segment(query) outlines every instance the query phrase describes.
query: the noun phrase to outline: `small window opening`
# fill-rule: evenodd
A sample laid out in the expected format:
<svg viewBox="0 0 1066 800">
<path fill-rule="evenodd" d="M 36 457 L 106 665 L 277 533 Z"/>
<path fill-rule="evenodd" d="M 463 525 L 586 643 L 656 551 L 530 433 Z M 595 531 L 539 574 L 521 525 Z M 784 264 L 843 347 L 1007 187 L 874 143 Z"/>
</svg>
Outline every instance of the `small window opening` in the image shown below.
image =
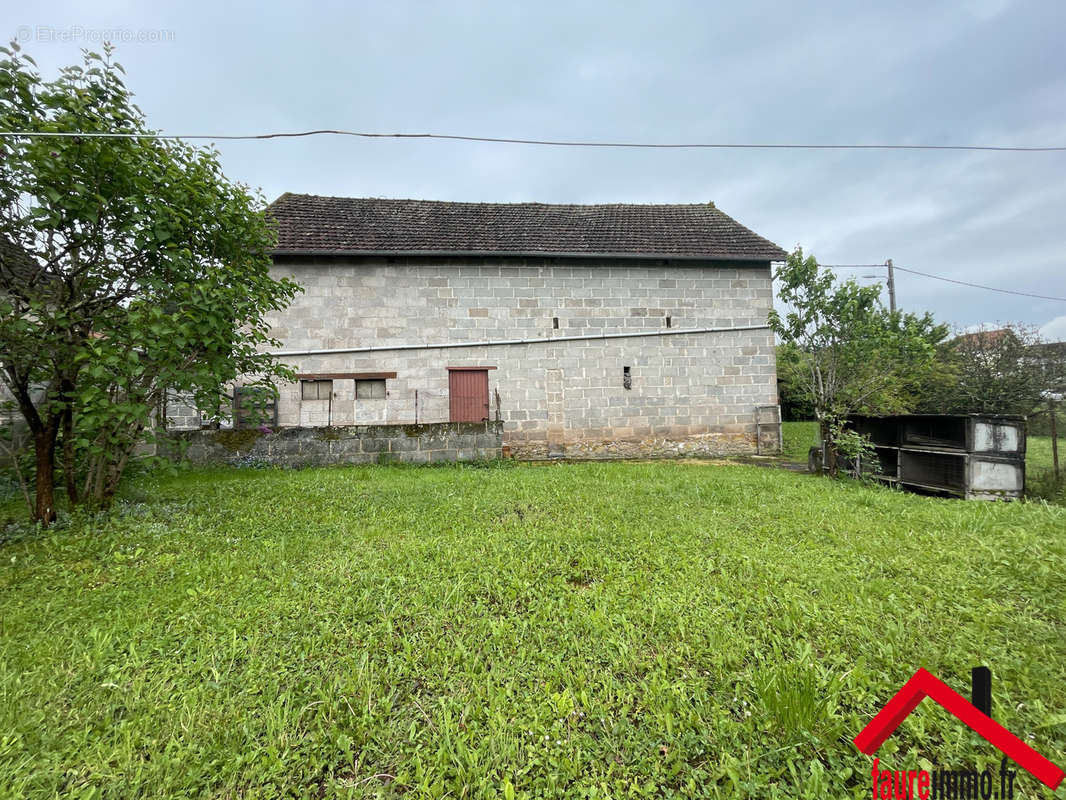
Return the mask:
<svg viewBox="0 0 1066 800">
<path fill-rule="evenodd" d="M 672 317 L 670 316 L 666 316 L 665 320 L 666 326 L 668 329 L 672 327 Z"/>
<path fill-rule="evenodd" d="M 632 381 L 631 370 L 630 366 L 623 366 L 623 388 L 628 390 L 632 388 Z"/>
<path fill-rule="evenodd" d="M 383 379 L 356 379 L 355 384 L 356 400 L 386 399 L 386 381 Z"/>
<path fill-rule="evenodd" d="M 553 329 L 559 329 L 559 318 L 557 317 L 553 317 Z"/>
<path fill-rule="evenodd" d="M 330 399 L 333 389 L 333 380 L 305 380 L 301 382 L 301 396 L 302 400 L 326 400 Z"/>
</svg>

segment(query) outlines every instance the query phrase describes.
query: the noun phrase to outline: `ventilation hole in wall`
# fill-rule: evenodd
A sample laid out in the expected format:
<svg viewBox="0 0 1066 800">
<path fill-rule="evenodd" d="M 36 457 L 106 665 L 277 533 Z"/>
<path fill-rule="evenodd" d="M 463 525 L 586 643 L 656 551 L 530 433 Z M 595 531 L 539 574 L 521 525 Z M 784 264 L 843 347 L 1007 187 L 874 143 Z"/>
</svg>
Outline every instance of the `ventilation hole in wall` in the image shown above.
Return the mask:
<svg viewBox="0 0 1066 800">
<path fill-rule="evenodd" d="M 631 370 L 630 366 L 623 366 L 623 389 L 632 389 L 632 381 Z"/>
<path fill-rule="evenodd" d="M 559 318 L 557 317 L 553 317 L 552 321 L 553 327 L 553 329 L 559 329 Z"/>
<path fill-rule="evenodd" d="M 672 327 L 672 317 L 668 315 L 665 319 L 666 327 L 668 329 Z"/>
</svg>

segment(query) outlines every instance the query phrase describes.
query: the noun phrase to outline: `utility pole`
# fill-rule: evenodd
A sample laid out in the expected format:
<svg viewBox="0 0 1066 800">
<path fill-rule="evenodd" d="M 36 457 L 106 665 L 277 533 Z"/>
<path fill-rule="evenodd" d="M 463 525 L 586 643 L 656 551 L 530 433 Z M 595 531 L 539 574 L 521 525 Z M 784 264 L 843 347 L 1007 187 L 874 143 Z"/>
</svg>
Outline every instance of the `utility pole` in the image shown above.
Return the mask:
<svg viewBox="0 0 1066 800">
<path fill-rule="evenodd" d="M 890 310 L 895 313 L 896 309 L 896 300 L 893 259 L 889 258 L 886 262 L 887 272 L 887 287 L 889 295 L 890 305 Z"/>
</svg>

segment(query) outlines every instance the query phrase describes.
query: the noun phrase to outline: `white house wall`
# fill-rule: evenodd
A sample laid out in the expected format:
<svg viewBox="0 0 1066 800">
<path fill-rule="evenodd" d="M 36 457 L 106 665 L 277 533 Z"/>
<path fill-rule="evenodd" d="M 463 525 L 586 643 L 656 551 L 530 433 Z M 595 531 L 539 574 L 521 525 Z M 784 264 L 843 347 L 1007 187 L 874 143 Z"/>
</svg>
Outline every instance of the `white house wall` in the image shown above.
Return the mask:
<svg viewBox="0 0 1066 800">
<path fill-rule="evenodd" d="M 777 405 L 773 334 L 767 329 L 758 330 L 492 346 L 290 356 L 283 358 L 301 374 L 396 372 L 396 379 L 388 379 L 386 400 L 356 401 L 353 379 L 335 380 L 331 401 L 302 401 L 299 384 L 280 386 L 279 425 L 286 426 L 438 422 L 449 420 L 448 367 L 488 367 L 491 414 L 495 418 L 497 391 L 505 443 L 518 457 L 544 457 L 550 453 L 586 457 L 750 452 L 754 446 L 756 406 Z M 648 331 L 668 330 L 764 326 L 771 303 L 770 265 L 704 265 L 574 261 L 502 260 L 496 263 L 437 263 L 400 259 L 280 261 L 273 274 L 294 278 L 305 290 L 285 312 L 272 314 L 273 334 L 290 351 L 579 336 Z M 631 368 L 632 389 L 623 388 L 624 366 Z"/>
</svg>

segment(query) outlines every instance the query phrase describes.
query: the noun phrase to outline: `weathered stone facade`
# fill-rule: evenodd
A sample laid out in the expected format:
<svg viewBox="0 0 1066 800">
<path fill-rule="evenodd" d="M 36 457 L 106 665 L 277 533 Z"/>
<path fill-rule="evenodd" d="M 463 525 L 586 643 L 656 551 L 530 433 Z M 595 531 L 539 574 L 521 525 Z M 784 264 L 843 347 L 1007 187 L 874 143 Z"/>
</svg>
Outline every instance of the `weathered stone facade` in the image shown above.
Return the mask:
<svg viewBox="0 0 1066 800">
<path fill-rule="evenodd" d="M 771 302 L 770 263 L 619 258 L 277 256 L 274 275 L 292 277 L 306 289 L 286 311 L 272 315 L 273 333 L 285 346 L 283 360 L 304 375 L 390 373 L 384 398 L 356 399 L 354 379 L 334 379 L 328 398 L 306 400 L 299 384 L 280 386 L 279 424 L 284 427 L 447 422 L 449 418 L 449 367 L 488 367 L 490 418 L 502 420 L 503 444 L 517 458 L 571 457 L 604 458 L 751 453 L 755 448 L 755 408 L 777 405 L 774 339 L 765 322 Z M 763 434 L 763 448 L 780 447 L 775 430 Z M 306 352 L 374 347 L 372 352 Z"/>
<path fill-rule="evenodd" d="M 313 428 L 184 431 L 171 434 L 178 445 L 170 449 L 173 455 L 180 455 L 195 465 L 221 465 L 249 459 L 265 461 L 275 465 L 292 467 L 382 463 L 412 463 L 416 464 L 497 459 L 501 457 L 502 439 L 501 425 L 494 423 L 439 423 L 419 425 L 348 426 Z"/>
</svg>

